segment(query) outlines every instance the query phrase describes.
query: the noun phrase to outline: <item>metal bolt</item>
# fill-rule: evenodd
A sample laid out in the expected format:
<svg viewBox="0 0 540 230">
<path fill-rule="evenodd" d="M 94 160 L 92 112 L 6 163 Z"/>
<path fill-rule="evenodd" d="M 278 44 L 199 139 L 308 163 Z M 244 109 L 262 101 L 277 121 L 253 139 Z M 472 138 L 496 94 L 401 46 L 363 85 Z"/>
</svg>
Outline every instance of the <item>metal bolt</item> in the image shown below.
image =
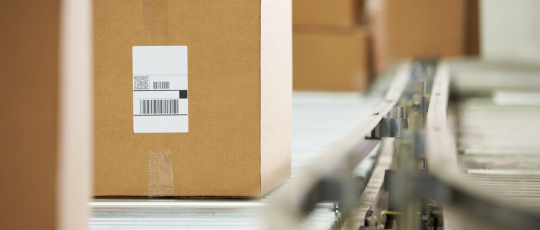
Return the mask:
<svg viewBox="0 0 540 230">
<path fill-rule="evenodd" d="M 400 106 L 396 107 L 396 118 L 405 118 L 405 107 L 403 106 Z"/>
</svg>

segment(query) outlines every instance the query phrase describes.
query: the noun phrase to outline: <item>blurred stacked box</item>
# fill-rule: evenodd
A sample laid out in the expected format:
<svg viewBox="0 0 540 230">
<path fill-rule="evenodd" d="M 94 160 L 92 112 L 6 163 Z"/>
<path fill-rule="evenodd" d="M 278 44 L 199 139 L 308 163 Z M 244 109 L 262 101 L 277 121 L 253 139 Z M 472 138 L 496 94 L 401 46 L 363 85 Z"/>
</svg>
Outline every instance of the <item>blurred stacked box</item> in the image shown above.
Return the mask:
<svg viewBox="0 0 540 230">
<path fill-rule="evenodd" d="M 405 58 L 431 57 L 446 58 L 478 53 L 477 45 L 478 41 L 478 18 L 475 13 L 478 9 L 476 0 L 431 1 L 427 0 L 367 0 L 366 5 L 366 12 L 373 38 L 373 58 L 374 70 L 376 74 L 382 73 L 392 62 Z"/>
<path fill-rule="evenodd" d="M 368 38 L 368 32 L 361 24 L 364 6 L 363 0 L 293 0 L 293 90 L 334 91 L 361 91 L 367 88 L 369 79 Z"/>
<path fill-rule="evenodd" d="M 381 75 L 393 62 L 408 58 L 433 57 L 445 58 L 479 54 L 478 0 L 433 1 L 419 0 L 402 0 L 398 1 L 386 0 L 322 0 L 318 1 L 302 0 L 293 0 L 293 34 L 294 76 L 293 85 L 295 90 L 351 91 L 364 90 L 368 87 L 370 75 Z"/>
</svg>

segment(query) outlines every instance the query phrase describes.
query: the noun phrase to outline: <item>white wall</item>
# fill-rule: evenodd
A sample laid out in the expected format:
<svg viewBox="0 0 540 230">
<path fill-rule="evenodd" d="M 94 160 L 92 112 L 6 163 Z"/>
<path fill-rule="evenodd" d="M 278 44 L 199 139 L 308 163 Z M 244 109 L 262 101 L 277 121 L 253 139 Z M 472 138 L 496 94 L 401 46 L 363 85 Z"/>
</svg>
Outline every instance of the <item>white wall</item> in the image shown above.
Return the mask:
<svg viewBox="0 0 540 230">
<path fill-rule="evenodd" d="M 480 13 L 481 47 L 482 57 L 486 59 L 495 60 L 520 61 L 533 62 L 540 62 L 540 0 L 481 0 L 480 4 Z"/>
</svg>

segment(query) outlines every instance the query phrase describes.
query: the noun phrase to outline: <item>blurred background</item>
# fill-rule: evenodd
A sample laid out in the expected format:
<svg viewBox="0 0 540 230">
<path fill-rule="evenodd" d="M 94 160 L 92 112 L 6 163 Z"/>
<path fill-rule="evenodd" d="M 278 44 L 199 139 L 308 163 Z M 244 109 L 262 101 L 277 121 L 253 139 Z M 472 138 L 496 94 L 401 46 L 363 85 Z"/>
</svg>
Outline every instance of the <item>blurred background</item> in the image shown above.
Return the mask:
<svg viewBox="0 0 540 230">
<path fill-rule="evenodd" d="M 540 149 L 537 117 L 540 109 L 540 0 L 292 0 L 293 82 L 292 98 L 287 94 L 287 104 L 292 100 L 292 128 L 287 124 L 286 130 L 292 129 L 292 139 L 290 177 L 282 184 L 287 185 L 301 176 L 336 143 L 355 130 L 384 99 L 391 82 L 400 73 L 398 67 L 406 60 L 428 59 L 414 63 L 414 69 L 406 74 L 425 77 L 426 88 L 432 84 L 436 60 L 449 60 L 452 64 L 453 96 L 460 97 L 454 108 L 461 123 L 455 122 L 460 169 L 489 191 L 503 191 L 505 195 L 540 210 Z M 94 197 L 92 190 L 94 139 L 94 93 L 104 93 L 94 89 L 96 70 L 92 39 L 96 39 L 91 0 L 58 0 L 25 2 L 6 0 L 0 3 L 0 71 L 0 95 L 4 98 L 0 113 L 0 229 L 193 229 L 261 229 L 262 211 L 276 196 L 282 186 L 260 197 L 119 197 Z M 385 169 L 390 168 L 394 152 L 391 143 L 384 146 L 378 145 L 354 170 L 354 178 L 361 180 L 365 188 L 372 173 L 380 184 L 370 189 L 372 202 L 381 190 Z M 311 215 L 297 219 L 305 227 L 312 229 L 344 229 L 345 213 L 336 202 L 320 202 L 312 207 Z M 123 72 L 111 71 L 127 85 L 109 84 L 109 73 L 100 73 L 103 85 L 123 87 L 129 91 L 117 91 L 130 100 L 120 106 L 131 115 L 130 87 L 131 53 L 126 49 Z M 145 17 L 154 17 L 155 21 L 145 20 L 146 26 L 165 22 L 170 19 L 164 12 L 169 1 L 154 1 L 143 0 L 134 5 L 145 5 Z M 189 36 L 198 45 L 199 28 L 203 28 L 212 35 L 206 42 L 219 45 L 221 32 L 236 38 L 226 29 L 215 32 L 200 24 L 192 23 L 196 29 Z M 137 35 L 153 42 L 174 41 L 163 27 L 149 27 L 152 32 L 158 31 L 160 37 Z M 104 38 L 101 49 L 107 51 L 102 65 L 115 69 L 106 59 L 122 53 L 107 48 L 109 41 Z M 132 117 L 108 110 L 127 127 L 131 128 Z M 229 52 L 211 52 L 204 55 L 213 54 L 216 64 L 229 57 Z M 121 46 L 124 38 L 132 35 L 120 30 L 114 44 Z M 261 17 L 257 14 L 246 19 L 257 29 Z M 198 141 L 214 141 L 215 133 L 205 132 Z M 106 29 L 110 14 L 100 12 L 98 16 Z M 237 4 L 250 3 L 252 7 L 260 7 L 251 0 L 231 0 Z M 261 49 L 245 49 L 253 57 L 260 57 Z M 290 19 L 288 14 L 274 16 L 277 23 Z M 251 69 L 259 70 L 261 63 L 252 58 Z M 210 114 L 199 121 L 205 122 L 223 114 Z M 216 9 L 192 0 L 202 9 L 209 11 Z M 122 25 L 124 17 L 116 15 L 116 26 Z M 218 20 L 205 11 L 209 24 Z M 226 13 L 239 12 L 245 9 L 230 7 Z M 101 9 L 114 10 L 102 1 Z M 290 7 L 289 1 L 280 1 L 281 6 Z M 246 106 L 244 102 L 232 100 L 235 105 Z M 238 131 L 236 137 L 245 139 L 245 134 Z M 290 62 L 280 66 L 287 72 Z M 102 103 L 114 106 L 106 97 Z M 141 182 L 146 180 L 146 172 L 142 172 Z M 129 130 L 117 136 L 134 134 Z M 143 25 L 129 27 L 138 31 Z M 299 200 L 294 191 L 288 195 Z M 225 165 L 231 161 L 213 161 Z M 215 101 L 201 100 L 210 105 Z M 521 121 L 516 121 L 516 117 L 526 117 Z M 173 143 L 178 140 L 163 138 Z M 200 17 L 194 13 L 190 19 Z M 424 92 L 421 98 L 430 96 Z M 231 28 L 238 24 L 228 23 Z M 262 36 L 259 30 L 255 36 Z"/>
<path fill-rule="evenodd" d="M 293 0 L 294 90 L 347 91 L 365 91 L 374 80 L 397 61 L 407 58 L 429 57 L 438 58 L 454 58 L 463 57 L 478 58 L 490 61 L 539 63 L 540 59 L 540 19 L 537 12 L 540 12 L 540 2 L 532 0 L 507 1 L 503 0 L 447 0 L 439 1 L 417 0 L 322 0 L 318 1 L 302 0 Z"/>
</svg>

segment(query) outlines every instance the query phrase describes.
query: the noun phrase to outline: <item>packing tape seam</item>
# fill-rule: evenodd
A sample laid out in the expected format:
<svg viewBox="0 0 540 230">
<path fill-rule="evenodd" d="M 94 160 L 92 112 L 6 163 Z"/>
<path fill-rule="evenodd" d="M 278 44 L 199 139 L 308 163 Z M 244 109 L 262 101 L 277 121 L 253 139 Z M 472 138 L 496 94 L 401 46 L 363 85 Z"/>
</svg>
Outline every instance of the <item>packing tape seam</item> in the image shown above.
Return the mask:
<svg viewBox="0 0 540 230">
<path fill-rule="evenodd" d="M 163 151 L 149 151 L 148 156 L 148 196 L 163 196 L 174 195 L 174 185 L 172 163 L 172 155 L 170 150 Z"/>
</svg>

